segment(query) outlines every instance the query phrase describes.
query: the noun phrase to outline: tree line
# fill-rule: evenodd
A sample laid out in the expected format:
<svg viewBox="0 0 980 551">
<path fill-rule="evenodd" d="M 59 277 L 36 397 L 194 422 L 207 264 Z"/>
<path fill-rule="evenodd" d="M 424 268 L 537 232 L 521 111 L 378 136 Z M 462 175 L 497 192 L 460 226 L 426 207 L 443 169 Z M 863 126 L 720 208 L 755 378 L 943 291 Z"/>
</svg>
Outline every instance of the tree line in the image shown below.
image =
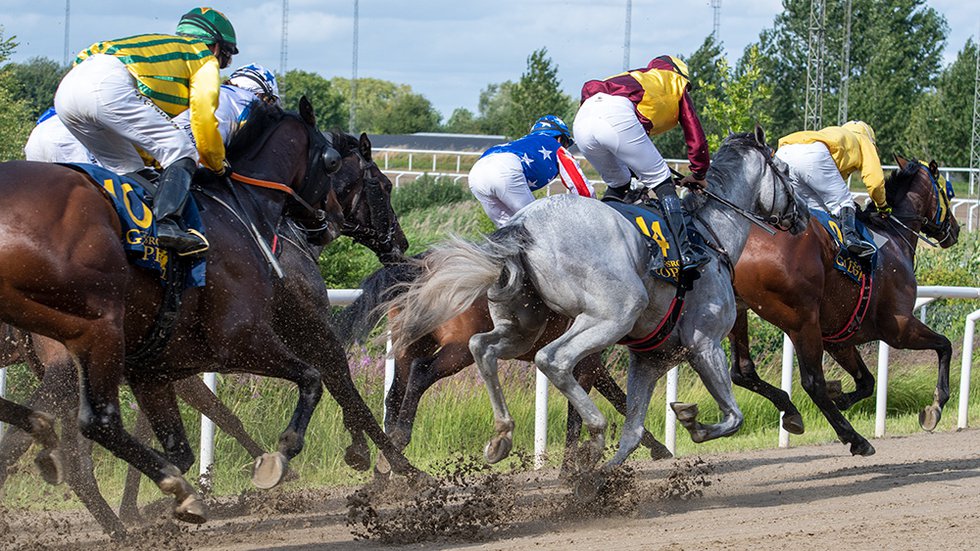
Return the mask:
<svg viewBox="0 0 980 551">
<path fill-rule="evenodd" d="M 883 158 L 895 153 L 936 160 L 945 165 L 968 166 L 972 122 L 977 46 L 970 38 L 950 65 L 943 66 L 941 57 L 949 27 L 943 16 L 923 0 L 852 0 L 850 56 L 843 60 L 844 0 L 827 1 L 824 61 L 823 125 L 838 124 L 842 70 L 848 65 L 848 118 L 865 120 L 875 128 Z M 722 45 L 710 34 L 693 53 L 677 53 L 689 64 L 693 98 L 713 150 L 729 132 L 749 131 L 756 123 L 762 124 L 772 140 L 803 128 L 810 0 L 783 0 L 783 10 L 737 60 L 726 59 Z M 371 78 L 357 79 L 354 129 L 371 133 L 394 134 L 430 131 L 521 136 L 538 116 L 554 113 L 571 123 L 579 100 L 563 92 L 557 67 L 544 48 L 531 52 L 519 79 L 489 84 L 480 92 L 476 113 L 464 108 L 455 109 L 444 122 L 430 101 L 407 85 Z M 36 117 L 50 105 L 57 85 L 67 68 L 49 59 L 35 58 L 23 63 L 6 63 L 0 70 L 0 159 L 17 158 Z M 296 69 L 279 76 L 280 91 L 287 109 L 295 109 L 302 94 L 311 98 L 323 126 L 349 130 L 351 81 L 341 77 L 326 78 L 316 73 Z M 654 139 L 666 157 L 685 157 L 684 138 L 677 128 Z M 17 46 L 15 38 L 5 38 L 0 27 L 0 65 L 6 61 Z M 651 56 L 674 52 L 650 52 Z"/>
</svg>

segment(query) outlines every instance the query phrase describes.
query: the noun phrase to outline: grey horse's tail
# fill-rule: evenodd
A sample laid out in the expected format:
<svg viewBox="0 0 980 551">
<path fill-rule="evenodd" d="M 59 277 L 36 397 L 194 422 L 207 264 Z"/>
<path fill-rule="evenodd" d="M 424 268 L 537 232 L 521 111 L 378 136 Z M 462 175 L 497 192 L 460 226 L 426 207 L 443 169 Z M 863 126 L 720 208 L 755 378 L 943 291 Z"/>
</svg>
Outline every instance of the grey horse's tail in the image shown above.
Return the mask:
<svg viewBox="0 0 980 551">
<path fill-rule="evenodd" d="M 386 313 L 386 309 L 382 305 L 404 292 L 407 288 L 407 284 L 416 280 L 422 272 L 417 259 L 413 261 L 393 263 L 382 267 L 363 280 L 360 286 L 362 293 L 353 303 L 331 316 L 331 322 L 335 335 L 346 348 L 356 341 L 363 341 Z"/>
<path fill-rule="evenodd" d="M 522 250 L 532 242 L 532 238 L 523 225 L 518 223 L 501 229 L 488 236 L 483 243 L 473 243 L 454 236 L 441 245 L 432 249 L 421 263 L 422 273 L 404 292 L 388 303 L 389 308 L 395 308 L 398 313 L 390 322 L 394 350 L 402 350 L 446 322 L 462 313 L 499 280 L 499 286 L 488 298 L 494 301 L 504 301 L 517 295 L 522 289 L 525 272 L 522 259 Z"/>
</svg>

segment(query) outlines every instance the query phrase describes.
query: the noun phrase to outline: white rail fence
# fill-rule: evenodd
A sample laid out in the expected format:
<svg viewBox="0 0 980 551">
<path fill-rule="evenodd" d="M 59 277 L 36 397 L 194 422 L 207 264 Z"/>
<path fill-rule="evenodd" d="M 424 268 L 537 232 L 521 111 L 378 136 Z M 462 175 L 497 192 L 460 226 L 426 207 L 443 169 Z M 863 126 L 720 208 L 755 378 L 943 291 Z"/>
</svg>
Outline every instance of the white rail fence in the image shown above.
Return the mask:
<svg viewBox="0 0 980 551">
<path fill-rule="evenodd" d="M 980 319 L 980 308 L 967 316 L 963 340 L 958 419 L 958 428 L 966 428 L 968 423 L 968 411 L 974 340 L 976 322 Z M 536 384 L 534 445 L 535 467 L 539 468 L 546 463 L 548 397 L 549 381 L 540 371 L 536 370 Z M 889 349 L 885 343 L 879 343 L 878 370 L 876 385 L 876 421 L 875 438 L 885 435 Z M 926 305 L 938 298 L 967 299 L 980 299 L 980 287 L 919 286 L 915 308 L 919 309 L 923 317 Z M 676 454 L 676 418 L 669 404 L 678 398 L 678 368 L 674 367 L 667 375 L 666 392 L 666 417 L 664 443 L 671 452 Z M 201 418 L 200 463 L 200 474 L 206 473 L 214 461 L 214 423 L 203 414 Z M 781 388 L 789 394 L 792 388 L 794 351 L 791 342 L 784 335 Z M 348 290 L 333 290 L 329 292 L 331 303 L 338 306 L 348 305 L 361 295 L 361 289 Z M 394 360 L 388 359 L 385 363 L 384 396 L 389 391 L 394 378 Z M 206 372 L 203 379 L 212 392 L 216 391 L 216 374 Z M 789 446 L 789 433 L 780 428 L 778 447 Z M 5 396 L 6 378 L 6 367 L 0 370 L 0 396 Z"/>
<path fill-rule="evenodd" d="M 455 183 L 462 183 L 468 181 L 468 169 L 483 153 L 478 152 L 389 148 L 376 148 L 373 153 L 376 160 L 380 162 L 383 170 L 393 181 L 394 186 L 398 187 L 424 175 L 433 177 L 450 179 Z M 961 223 L 966 231 L 972 231 L 980 226 L 980 203 L 975 186 L 976 176 L 970 179 L 971 171 L 980 175 L 980 170 L 958 167 L 940 167 L 940 172 L 950 181 L 969 181 L 970 187 L 967 197 L 956 197 L 951 203 L 953 213 Z M 690 162 L 684 159 L 665 159 L 669 166 L 679 171 L 686 168 Z M 861 204 L 869 199 L 867 193 L 855 192 L 855 198 Z M 897 165 L 883 165 L 885 171 L 897 169 Z M 575 156 L 584 165 L 588 164 L 583 155 Z M 595 179 L 592 184 L 604 184 L 603 180 Z M 407 157 L 407 169 L 403 159 Z M 551 184 L 546 190 L 550 194 Z M 395 158 L 400 159 L 396 166 Z"/>
</svg>

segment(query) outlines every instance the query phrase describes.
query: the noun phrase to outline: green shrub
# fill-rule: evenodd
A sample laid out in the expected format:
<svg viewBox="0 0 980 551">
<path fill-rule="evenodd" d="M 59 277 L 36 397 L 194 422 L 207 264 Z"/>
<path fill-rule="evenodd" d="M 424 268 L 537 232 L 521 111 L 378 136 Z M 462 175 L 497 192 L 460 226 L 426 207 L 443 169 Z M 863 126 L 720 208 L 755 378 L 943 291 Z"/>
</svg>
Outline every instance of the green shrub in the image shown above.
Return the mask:
<svg viewBox="0 0 980 551">
<path fill-rule="evenodd" d="M 400 187 L 394 190 L 391 201 L 395 212 L 401 215 L 413 210 L 419 210 L 441 205 L 446 205 L 473 198 L 466 186 L 449 178 L 440 178 L 424 174 L 413 182 Z"/>
</svg>

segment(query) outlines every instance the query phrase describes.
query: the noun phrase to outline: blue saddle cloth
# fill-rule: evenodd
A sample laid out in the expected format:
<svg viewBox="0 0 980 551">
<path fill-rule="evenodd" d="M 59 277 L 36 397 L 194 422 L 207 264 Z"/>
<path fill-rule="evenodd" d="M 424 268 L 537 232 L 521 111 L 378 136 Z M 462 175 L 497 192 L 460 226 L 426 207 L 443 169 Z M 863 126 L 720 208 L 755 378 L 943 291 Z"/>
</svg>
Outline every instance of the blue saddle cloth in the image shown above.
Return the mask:
<svg viewBox="0 0 980 551">
<path fill-rule="evenodd" d="M 658 254 L 661 261 L 662 266 L 651 270 L 651 275 L 677 285 L 680 265 L 679 251 L 674 236 L 670 233 L 664 217 L 654 208 L 659 210 L 659 206 L 652 200 L 650 206 L 624 203 L 619 201 L 604 201 L 604 204 L 614 209 L 626 218 L 646 239 L 647 245 L 651 252 L 651 257 L 656 261 Z M 688 237 L 694 245 L 699 246 L 703 241 L 699 233 L 688 225 Z"/>
<path fill-rule="evenodd" d="M 875 249 L 868 263 L 863 261 L 844 247 L 842 231 L 839 221 L 824 210 L 816 209 L 811 209 L 811 214 L 829 234 L 838 248 L 838 252 L 835 258 L 835 268 L 845 274 L 855 282 L 860 282 L 867 269 L 873 271 L 878 263 L 878 247 L 874 240 L 873 236 L 866 226 L 859 220 L 855 220 L 856 229 L 864 240 L 871 244 Z"/>
<path fill-rule="evenodd" d="M 100 166 L 81 163 L 66 163 L 65 166 L 84 173 L 93 179 L 104 191 L 111 200 L 123 228 L 123 246 L 131 263 L 139 267 L 155 271 L 160 275 L 161 283 L 166 283 L 167 265 L 171 258 L 170 251 L 158 246 L 156 227 L 152 211 L 146 203 L 147 193 L 137 181 L 114 173 Z M 185 287 L 203 287 L 205 283 L 205 273 L 206 263 L 204 258 L 195 258 L 190 263 L 184 283 Z M 182 216 L 189 227 L 203 233 L 203 225 L 195 199 L 190 196 Z"/>
</svg>

